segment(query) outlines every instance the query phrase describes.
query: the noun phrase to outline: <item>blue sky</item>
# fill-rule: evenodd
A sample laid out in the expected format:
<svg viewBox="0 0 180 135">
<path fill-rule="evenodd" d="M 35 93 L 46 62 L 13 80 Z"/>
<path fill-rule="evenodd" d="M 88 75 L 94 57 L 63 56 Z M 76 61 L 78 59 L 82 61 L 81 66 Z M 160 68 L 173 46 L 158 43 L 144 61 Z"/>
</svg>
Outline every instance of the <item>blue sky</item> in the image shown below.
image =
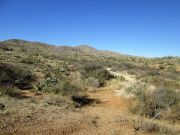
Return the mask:
<svg viewBox="0 0 180 135">
<path fill-rule="evenodd" d="M 180 56 L 180 0 L 0 0 L 0 40 L 13 39 L 15 38 L 33 41 L 38 41 L 58 45 L 70 45 L 75 46 L 81 44 L 87 44 L 99 49 L 110 50 L 122 53 L 141 56 L 145 56 L 149 57 L 171 55 L 176 56 Z"/>
</svg>

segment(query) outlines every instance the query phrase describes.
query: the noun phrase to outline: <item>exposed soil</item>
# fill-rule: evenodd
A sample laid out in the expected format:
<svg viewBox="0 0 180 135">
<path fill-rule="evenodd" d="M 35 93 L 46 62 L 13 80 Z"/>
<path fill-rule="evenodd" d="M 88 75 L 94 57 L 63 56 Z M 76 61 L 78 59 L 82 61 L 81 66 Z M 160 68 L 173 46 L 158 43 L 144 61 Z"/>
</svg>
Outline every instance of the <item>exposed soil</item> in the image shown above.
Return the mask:
<svg viewBox="0 0 180 135">
<path fill-rule="evenodd" d="M 84 107 L 80 109 L 70 110 L 61 110 L 57 107 L 47 108 L 44 106 L 37 106 L 34 111 L 25 117 L 21 116 L 17 116 L 16 118 L 9 118 L 2 116 L 6 119 L 0 121 L 6 123 L 4 129 L 0 134 L 16 134 L 21 135 L 34 134 L 55 135 L 53 134 L 62 135 L 93 135 L 91 134 L 98 135 L 132 135 L 136 134 L 140 135 L 146 133 L 140 132 L 135 132 L 133 125 L 133 120 L 127 116 L 127 108 L 128 98 L 124 97 L 117 96 L 114 91 L 109 91 L 105 90 L 103 91 L 97 91 L 89 94 L 89 98 L 90 97 L 94 99 L 99 99 L 101 102 L 97 104 L 92 104 L 94 105 Z M 6 124 L 9 122 L 9 125 Z M 29 94 L 31 93 L 26 92 Z"/>
<path fill-rule="evenodd" d="M 95 91 L 88 94 L 88 98 L 100 101 L 100 102 L 89 105 L 81 108 L 73 109 L 69 109 L 63 108 L 56 106 L 49 106 L 40 102 L 42 100 L 47 96 L 40 93 L 36 93 L 29 91 L 24 91 L 24 95 L 28 97 L 37 99 L 40 103 L 32 104 L 27 104 L 27 108 L 25 107 L 19 109 L 23 109 L 27 113 L 20 115 L 15 116 L 12 114 L 6 114 L 0 113 L 0 118 L 1 116 L 0 123 L 1 123 L 0 130 L 0 134 L 4 135 L 7 134 L 26 135 L 31 134 L 42 135 L 152 135 L 156 133 L 146 133 L 142 131 L 135 131 L 134 126 L 134 119 L 128 112 L 129 103 L 131 99 L 129 97 L 125 97 L 117 94 L 117 90 L 98 90 L 100 91 Z"/>
</svg>

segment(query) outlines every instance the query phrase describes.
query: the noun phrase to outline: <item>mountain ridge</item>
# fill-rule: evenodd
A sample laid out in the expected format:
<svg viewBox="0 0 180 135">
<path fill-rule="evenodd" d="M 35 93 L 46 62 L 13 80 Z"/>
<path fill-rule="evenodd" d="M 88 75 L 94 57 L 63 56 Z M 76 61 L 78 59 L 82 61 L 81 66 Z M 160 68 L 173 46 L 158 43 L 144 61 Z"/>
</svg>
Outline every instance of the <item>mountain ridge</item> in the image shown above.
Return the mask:
<svg viewBox="0 0 180 135">
<path fill-rule="evenodd" d="M 41 42 L 35 41 L 31 41 L 20 39 L 8 39 L 6 40 L 0 41 L 0 45 L 18 45 L 23 45 L 32 49 L 32 46 L 36 45 L 36 49 L 39 51 L 41 51 L 40 49 L 44 49 L 42 50 L 46 52 L 46 53 L 52 51 L 58 53 L 59 50 L 59 53 L 62 53 L 62 51 L 65 51 L 64 54 L 68 52 L 67 56 L 68 55 L 71 55 L 68 53 L 73 53 L 77 55 L 87 55 L 109 57 L 127 57 L 144 58 L 150 59 L 153 58 L 161 58 L 170 57 L 179 58 L 179 56 L 168 56 L 156 57 L 152 57 L 138 56 L 127 54 L 123 54 L 119 52 L 117 52 L 110 50 L 100 50 L 93 47 L 89 45 L 83 44 L 75 46 L 65 45 L 57 45 Z M 39 49 L 37 49 L 38 47 Z"/>
<path fill-rule="evenodd" d="M 46 43 L 39 42 L 25 41 L 27 40 L 17 39 L 7 39 L 9 40 L 0 41 L 1 45 L 5 45 L 13 46 L 11 45 L 21 46 L 23 45 L 27 47 L 28 48 L 32 48 L 32 46 L 35 46 L 37 50 L 37 48 L 41 47 L 42 51 L 41 52 L 45 51 L 46 52 L 45 50 L 47 50 L 58 53 L 59 52 L 60 54 L 71 53 L 76 53 L 78 55 L 91 55 L 107 57 L 122 57 L 123 55 L 119 53 L 107 50 L 99 50 L 95 48 L 88 45 L 79 45 L 74 47 L 67 45 L 59 45 L 59 46 Z M 38 50 L 40 51 L 39 48 Z M 34 51 L 36 51 L 35 49 Z M 126 56 L 128 56 L 127 54 Z"/>
</svg>

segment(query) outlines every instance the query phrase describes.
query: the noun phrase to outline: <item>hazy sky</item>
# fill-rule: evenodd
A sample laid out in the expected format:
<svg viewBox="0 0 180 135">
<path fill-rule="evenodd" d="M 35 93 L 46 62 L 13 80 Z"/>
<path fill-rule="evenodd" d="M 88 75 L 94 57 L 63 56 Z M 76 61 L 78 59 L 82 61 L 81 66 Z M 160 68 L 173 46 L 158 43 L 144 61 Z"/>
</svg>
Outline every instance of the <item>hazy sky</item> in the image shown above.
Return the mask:
<svg viewBox="0 0 180 135">
<path fill-rule="evenodd" d="M 15 38 L 49 43 L 59 45 L 71 45 L 73 46 L 81 44 L 87 44 L 99 49 L 111 50 L 127 54 L 143 56 L 160 56 L 169 55 L 180 56 L 180 0 L 0 0 L 0 40 L 10 39 Z"/>
</svg>

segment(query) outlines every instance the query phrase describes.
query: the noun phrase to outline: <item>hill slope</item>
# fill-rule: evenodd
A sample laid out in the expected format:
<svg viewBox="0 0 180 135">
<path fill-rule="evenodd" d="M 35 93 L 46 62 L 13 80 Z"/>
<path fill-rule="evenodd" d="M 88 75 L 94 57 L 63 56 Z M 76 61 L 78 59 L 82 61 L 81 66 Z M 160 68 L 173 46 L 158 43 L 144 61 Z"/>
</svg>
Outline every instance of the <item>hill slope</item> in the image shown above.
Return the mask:
<svg viewBox="0 0 180 135">
<path fill-rule="evenodd" d="M 139 135 L 146 134 L 179 134 L 180 130 L 179 123 L 180 114 L 179 109 L 180 105 L 178 100 L 180 95 L 180 57 L 149 58 L 137 57 L 119 54 L 114 52 L 98 50 L 86 45 L 81 45 L 76 47 L 64 46 L 57 46 L 36 42 L 31 42 L 17 39 L 13 39 L 0 42 L 0 130 L 0 134 L 40 134 L 43 132 L 46 134 L 72 134 L 76 135 L 83 134 L 113 134 L 135 134 Z"/>
</svg>

